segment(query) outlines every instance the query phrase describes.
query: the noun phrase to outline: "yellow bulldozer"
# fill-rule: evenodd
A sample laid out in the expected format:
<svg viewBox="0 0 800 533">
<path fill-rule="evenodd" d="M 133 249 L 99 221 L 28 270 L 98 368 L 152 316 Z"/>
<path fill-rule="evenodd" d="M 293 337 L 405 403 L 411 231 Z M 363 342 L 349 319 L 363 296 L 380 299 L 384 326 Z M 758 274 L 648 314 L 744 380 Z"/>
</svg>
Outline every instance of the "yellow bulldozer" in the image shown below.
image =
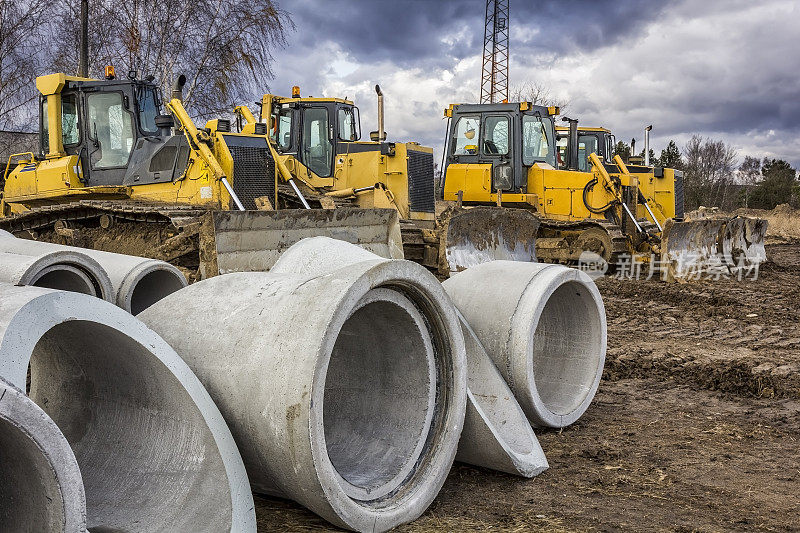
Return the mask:
<svg viewBox="0 0 800 533">
<path fill-rule="evenodd" d="M 540 261 L 574 263 L 587 257 L 587 252 L 609 264 L 659 262 L 658 268 L 678 278 L 704 269 L 748 267 L 766 260 L 763 242 L 766 229 L 766 221 L 746 218 L 688 221 L 683 220 L 682 172 L 676 170 L 625 164 L 619 156 L 612 157 L 613 138 L 608 130 L 597 128 L 579 130 L 577 121 L 565 118 L 570 127 L 558 130 L 555 123 L 559 108 L 520 103 L 452 104 L 444 111 L 449 123 L 445 151 L 446 162 L 442 185 L 443 199 L 465 207 L 488 206 L 528 209 L 537 216 L 536 256 Z"/>
</svg>

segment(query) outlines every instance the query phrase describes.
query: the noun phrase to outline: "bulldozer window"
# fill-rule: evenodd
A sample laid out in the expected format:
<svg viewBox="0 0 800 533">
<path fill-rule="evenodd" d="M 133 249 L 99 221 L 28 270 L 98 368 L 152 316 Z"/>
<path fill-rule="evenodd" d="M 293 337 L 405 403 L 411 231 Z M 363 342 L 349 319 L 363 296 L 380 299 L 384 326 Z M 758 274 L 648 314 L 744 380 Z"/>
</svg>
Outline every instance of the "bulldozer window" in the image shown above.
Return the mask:
<svg viewBox="0 0 800 533">
<path fill-rule="evenodd" d="M 276 142 L 280 151 L 283 152 L 287 152 L 291 150 L 292 132 L 292 116 L 293 110 L 288 108 L 280 110 L 276 117 L 277 123 L 277 128 L 273 132 L 273 138 Z"/>
<path fill-rule="evenodd" d="M 524 115 L 522 124 L 523 138 L 523 165 L 530 166 L 537 162 L 545 162 L 556 168 L 554 134 L 552 123 L 550 120 L 542 120 L 541 117 L 530 115 Z"/>
<path fill-rule="evenodd" d="M 331 174 L 332 154 L 332 147 L 328 131 L 329 125 L 328 110 L 324 107 L 305 108 L 303 120 L 303 136 L 302 145 L 303 163 L 313 172 L 321 177 L 327 177 Z"/>
<path fill-rule="evenodd" d="M 62 139 L 65 147 L 78 144 L 80 141 L 78 103 L 77 93 L 66 93 L 62 95 Z M 45 153 L 49 152 L 49 130 L 47 116 L 48 111 L 47 104 L 47 99 L 42 99 L 42 146 Z"/>
<path fill-rule="evenodd" d="M 358 108 L 352 107 L 341 107 L 338 111 L 339 139 L 343 141 L 358 141 L 360 137 L 360 129 Z"/>
<path fill-rule="evenodd" d="M 145 133 L 158 133 L 159 129 L 155 123 L 156 117 L 159 113 L 157 102 L 155 89 L 140 85 L 137 89 L 137 98 L 139 117 L 140 128 Z"/>
<path fill-rule="evenodd" d="M 105 168 L 124 167 L 127 163 L 133 146 L 134 138 L 133 127 L 131 114 L 123 106 L 123 93 L 115 92 L 90 94 L 88 100 L 89 136 L 94 141 L 96 148 L 91 154 L 92 168 Z"/>
<path fill-rule="evenodd" d="M 591 153 L 599 153 L 598 148 L 598 138 L 594 135 L 579 135 L 578 150 L 578 169 L 583 172 L 587 172 L 589 169 L 589 165 L 588 158 Z"/>
<path fill-rule="evenodd" d="M 500 116 L 490 116 L 485 118 L 485 136 L 483 144 L 483 151 L 484 155 L 507 155 L 509 151 L 509 121 L 508 117 Z"/>
<path fill-rule="evenodd" d="M 459 118 L 453 131 L 453 137 L 451 141 L 452 153 L 455 155 L 476 155 L 478 152 L 478 145 L 480 137 L 480 116 L 465 116 Z"/>
</svg>

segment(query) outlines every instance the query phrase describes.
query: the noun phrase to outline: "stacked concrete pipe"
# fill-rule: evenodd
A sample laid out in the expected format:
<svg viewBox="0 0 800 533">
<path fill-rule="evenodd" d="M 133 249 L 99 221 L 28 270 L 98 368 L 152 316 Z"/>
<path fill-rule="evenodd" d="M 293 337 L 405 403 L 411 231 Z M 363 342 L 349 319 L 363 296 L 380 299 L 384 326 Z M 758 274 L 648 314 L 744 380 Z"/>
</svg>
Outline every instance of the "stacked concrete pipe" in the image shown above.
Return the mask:
<svg viewBox="0 0 800 533">
<path fill-rule="evenodd" d="M 83 484 L 77 461 L 67 441 L 52 419 L 19 389 L 0 377 L 0 530 L 7 531 L 32 532 L 37 531 L 73 533 L 86 531 L 86 504 Z"/>
<path fill-rule="evenodd" d="M 109 276 L 99 263 L 87 255 L 76 249 L 58 249 L 15 238 L 12 234 L 0 229 L 0 282 L 18 285 L 28 285 L 77 292 L 104 299 L 110 298 L 113 292 Z M 28 242 L 33 244 L 26 246 Z"/>
<path fill-rule="evenodd" d="M 165 298 L 142 313 L 139 317 L 172 344 L 209 390 L 229 424 L 243 456 L 252 485 L 258 491 L 294 499 L 337 526 L 360 531 L 384 531 L 417 518 L 428 507 L 440 489 L 452 464 L 463 423 L 466 401 L 465 347 L 455 312 L 439 282 L 426 269 L 409 261 L 384 259 L 349 243 L 318 237 L 300 241 L 284 253 L 269 273 L 235 273 L 204 280 Z"/>
<path fill-rule="evenodd" d="M 166 262 L 133 256 L 16 238 L 7 231 L 0 234 L 0 281 L 21 285 L 33 285 L 72 291 L 66 280 L 71 280 L 72 286 L 82 287 L 76 276 L 80 272 L 85 272 L 99 288 L 94 295 L 111 302 L 135 315 L 165 296 L 186 286 L 187 280 L 180 270 Z M 58 283 L 43 283 L 49 279 L 65 280 Z M 26 259 L 34 263 L 26 268 Z M 83 290 L 77 291 L 92 294 Z"/>
<path fill-rule="evenodd" d="M 245 469 L 228 427 L 200 381 L 165 341 L 128 313 L 107 302 L 76 293 L 0 284 L 0 374 L 19 389 L 26 390 L 26 373 L 30 367 L 30 397 L 54 421 L 71 446 L 80 469 L 85 490 L 87 525 L 93 531 L 256 531 L 253 502 Z"/>
<path fill-rule="evenodd" d="M 501 261 L 479 265 L 457 274 L 443 283 L 444 288 L 475 334 L 479 342 L 505 379 L 533 426 L 559 428 L 570 425 L 583 415 L 594 397 L 602 374 L 606 351 L 607 333 L 605 310 L 599 291 L 588 275 L 580 271 L 559 265 Z"/>
</svg>

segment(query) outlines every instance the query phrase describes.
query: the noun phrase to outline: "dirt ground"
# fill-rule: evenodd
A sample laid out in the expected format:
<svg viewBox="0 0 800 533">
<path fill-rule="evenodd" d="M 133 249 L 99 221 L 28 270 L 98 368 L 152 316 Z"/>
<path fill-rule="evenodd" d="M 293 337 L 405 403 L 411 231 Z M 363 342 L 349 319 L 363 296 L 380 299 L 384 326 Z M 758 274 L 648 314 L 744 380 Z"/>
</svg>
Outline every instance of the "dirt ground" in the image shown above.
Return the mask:
<svg viewBox="0 0 800 533">
<path fill-rule="evenodd" d="M 768 245 L 769 259 L 756 281 L 723 281 L 676 284 L 650 281 L 604 279 L 598 282 L 606 302 L 609 325 L 609 347 L 605 373 L 596 400 L 582 419 L 562 431 L 545 431 L 538 433 L 551 468 L 536 478 L 528 480 L 456 463 L 437 500 L 420 519 L 397 530 L 406 532 L 449 531 L 748 531 L 800 531 L 800 242 Z M 259 531 L 317 531 L 331 529 L 326 523 L 294 503 L 278 499 L 256 497 Z"/>
</svg>

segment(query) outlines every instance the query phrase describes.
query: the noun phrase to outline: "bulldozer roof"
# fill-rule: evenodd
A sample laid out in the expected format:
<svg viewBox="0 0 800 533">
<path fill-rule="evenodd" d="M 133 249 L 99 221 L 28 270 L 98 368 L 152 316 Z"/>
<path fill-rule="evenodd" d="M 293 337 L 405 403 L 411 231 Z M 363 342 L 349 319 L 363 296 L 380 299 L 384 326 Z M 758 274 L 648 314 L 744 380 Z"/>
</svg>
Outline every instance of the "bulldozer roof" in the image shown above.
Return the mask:
<svg viewBox="0 0 800 533">
<path fill-rule="evenodd" d="M 601 127 L 579 127 L 578 130 L 580 132 L 593 132 L 612 133 L 609 129 Z M 569 127 L 567 126 L 556 126 L 557 132 L 569 132 Z"/>
<path fill-rule="evenodd" d="M 293 103 L 317 103 L 321 102 L 328 103 L 339 103 L 351 105 L 354 105 L 354 102 L 345 99 L 337 98 L 315 97 L 296 98 L 290 97 L 285 97 L 274 95 L 264 95 L 268 97 L 271 96 L 280 104 Z"/>
<path fill-rule="evenodd" d="M 67 84 L 81 86 L 106 87 L 110 87 L 122 85 L 129 85 L 132 83 L 155 85 L 145 80 L 117 79 L 102 79 L 87 78 L 69 75 L 62 73 L 51 74 L 40 76 L 36 78 L 36 85 L 41 94 L 45 96 L 59 93 L 65 88 Z"/>
<path fill-rule="evenodd" d="M 543 116 L 559 114 L 560 110 L 556 107 L 549 107 L 534 105 L 529 102 L 512 102 L 508 103 L 472 104 L 451 104 L 445 111 L 445 116 L 451 116 L 455 113 L 465 114 L 470 113 L 503 112 L 515 112 L 536 113 L 537 111 Z"/>
</svg>

